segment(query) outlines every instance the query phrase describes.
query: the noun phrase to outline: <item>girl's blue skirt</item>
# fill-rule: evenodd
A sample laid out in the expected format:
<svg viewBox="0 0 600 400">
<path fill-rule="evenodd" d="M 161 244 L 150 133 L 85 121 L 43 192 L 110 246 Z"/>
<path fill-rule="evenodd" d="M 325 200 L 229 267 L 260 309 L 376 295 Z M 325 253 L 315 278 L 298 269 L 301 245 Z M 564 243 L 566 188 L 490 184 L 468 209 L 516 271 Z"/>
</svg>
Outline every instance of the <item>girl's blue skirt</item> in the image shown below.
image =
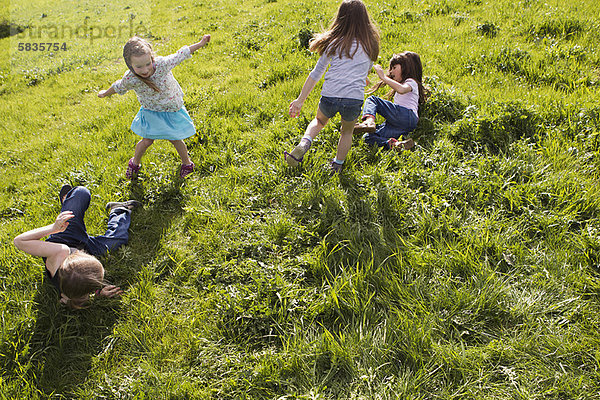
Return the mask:
<svg viewBox="0 0 600 400">
<path fill-rule="evenodd" d="M 149 110 L 141 107 L 134 119 L 131 126 L 132 131 L 143 138 L 154 139 L 179 140 L 185 139 L 194 135 L 196 131 L 190 116 L 184 106 L 176 112 L 161 112 Z"/>
</svg>

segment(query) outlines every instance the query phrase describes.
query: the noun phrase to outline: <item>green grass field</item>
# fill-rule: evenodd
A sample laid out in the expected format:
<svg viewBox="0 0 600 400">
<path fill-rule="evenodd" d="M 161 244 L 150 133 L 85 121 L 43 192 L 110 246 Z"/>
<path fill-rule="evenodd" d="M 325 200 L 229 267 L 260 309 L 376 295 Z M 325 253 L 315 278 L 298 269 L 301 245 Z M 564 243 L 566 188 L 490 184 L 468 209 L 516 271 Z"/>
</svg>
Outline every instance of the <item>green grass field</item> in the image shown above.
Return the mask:
<svg viewBox="0 0 600 400">
<path fill-rule="evenodd" d="M 23 27 L 22 33 L 0 39 L 0 399 L 597 399 L 600 395 L 600 18 L 593 0 L 434 0 L 365 1 L 381 32 L 381 62 L 385 67 L 393 53 L 411 49 L 421 55 L 430 96 L 415 132 L 417 150 L 398 154 L 369 148 L 356 136 L 344 171 L 331 179 L 324 165 L 333 157 L 338 138 L 339 116 L 323 130 L 299 169 L 288 169 L 281 152 L 294 148 L 317 109 L 320 85 L 310 95 L 299 118 L 290 120 L 286 111 L 318 58 L 302 46 L 308 35 L 328 25 L 338 6 L 338 1 L 247 0 L 243 2 L 171 0 L 133 2 L 128 0 L 61 2 L 0 0 L 0 27 Z M 85 221 L 91 234 L 100 234 L 106 221 L 105 202 L 135 198 L 146 206 L 134 214 L 129 245 L 103 259 L 109 281 L 122 286 L 126 294 L 119 300 L 96 300 L 88 310 L 71 311 L 59 305 L 55 291 L 43 278 L 43 261 L 18 251 L 11 242 L 17 234 L 52 222 L 59 210 L 57 191 L 64 182 L 90 187 L 93 200 Z M 132 29 L 150 38 L 158 55 L 166 55 L 211 33 L 212 42 L 174 70 L 199 133 L 186 142 L 198 169 L 183 182 L 176 178 L 180 161 L 170 143 L 155 142 L 143 159 L 143 172 L 136 182 L 125 180 L 124 171 L 138 138 L 128 128 L 140 105 L 133 93 L 100 100 L 95 94 L 122 76 L 126 68 L 119 54 Z M 18 43 L 65 42 L 65 51 L 18 51 Z"/>
</svg>

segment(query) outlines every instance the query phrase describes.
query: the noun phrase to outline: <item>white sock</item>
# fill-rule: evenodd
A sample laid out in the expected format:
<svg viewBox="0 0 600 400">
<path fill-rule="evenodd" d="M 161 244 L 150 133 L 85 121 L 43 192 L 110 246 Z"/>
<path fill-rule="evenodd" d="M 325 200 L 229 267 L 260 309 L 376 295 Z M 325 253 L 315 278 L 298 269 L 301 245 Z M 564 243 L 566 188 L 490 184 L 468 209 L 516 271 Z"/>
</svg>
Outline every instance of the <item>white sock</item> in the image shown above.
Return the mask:
<svg viewBox="0 0 600 400">
<path fill-rule="evenodd" d="M 305 135 L 301 140 L 297 147 L 301 148 L 303 151 L 304 152 L 308 151 L 308 150 L 311 146 L 313 141 L 311 137 L 310 139 L 310 136 Z"/>
</svg>

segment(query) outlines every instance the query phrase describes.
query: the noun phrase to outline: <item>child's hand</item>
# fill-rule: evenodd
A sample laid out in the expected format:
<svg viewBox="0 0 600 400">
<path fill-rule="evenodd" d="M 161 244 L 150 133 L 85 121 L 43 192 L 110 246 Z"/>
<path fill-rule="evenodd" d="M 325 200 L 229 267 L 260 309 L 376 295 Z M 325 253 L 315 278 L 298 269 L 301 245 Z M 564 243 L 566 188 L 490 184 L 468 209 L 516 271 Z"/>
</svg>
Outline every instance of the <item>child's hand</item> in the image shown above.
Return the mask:
<svg viewBox="0 0 600 400">
<path fill-rule="evenodd" d="M 297 117 L 300 113 L 301 109 L 303 105 L 303 102 L 297 99 L 296 99 L 290 103 L 289 110 L 289 116 L 293 118 Z"/>
<path fill-rule="evenodd" d="M 67 228 L 69 224 L 68 220 L 74 217 L 74 215 L 72 211 L 63 211 L 57 216 L 56 220 L 53 225 L 53 232 L 56 233 L 63 232 Z"/>
<path fill-rule="evenodd" d="M 113 95 L 116 93 L 112 85 L 111 87 L 110 85 L 109 89 L 105 90 L 101 90 L 98 94 L 98 97 L 102 98 L 105 97 Z"/>
<path fill-rule="evenodd" d="M 192 53 L 192 54 L 199 49 L 207 45 L 211 38 L 211 34 L 205 34 L 200 41 L 189 46 L 190 53 Z"/>
<path fill-rule="evenodd" d="M 378 76 L 380 80 L 383 80 L 385 76 L 385 72 L 381 66 L 377 64 L 373 66 L 373 68 Z"/>
<path fill-rule="evenodd" d="M 99 296 L 110 298 L 116 297 L 121 295 L 124 293 L 123 292 L 120 287 L 118 287 L 114 285 L 107 285 L 102 288 L 97 294 Z"/>
<path fill-rule="evenodd" d="M 211 38 L 211 35 L 209 34 L 205 34 L 207 35 L 204 35 L 199 43 L 200 45 L 200 47 L 202 47 L 209 43 Z"/>
</svg>

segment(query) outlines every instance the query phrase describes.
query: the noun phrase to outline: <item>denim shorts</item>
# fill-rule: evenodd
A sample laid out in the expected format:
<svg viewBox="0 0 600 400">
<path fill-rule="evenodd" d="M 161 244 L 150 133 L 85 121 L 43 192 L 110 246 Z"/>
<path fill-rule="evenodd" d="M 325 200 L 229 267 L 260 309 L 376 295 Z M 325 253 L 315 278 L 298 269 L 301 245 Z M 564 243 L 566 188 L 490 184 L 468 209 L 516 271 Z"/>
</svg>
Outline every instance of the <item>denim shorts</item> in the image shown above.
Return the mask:
<svg viewBox="0 0 600 400">
<path fill-rule="evenodd" d="M 319 103 L 318 108 L 326 117 L 331 118 L 335 116 L 339 112 L 343 121 L 353 121 L 357 119 L 361 112 L 363 102 L 362 100 L 345 98 L 330 97 L 322 96 Z"/>
</svg>

